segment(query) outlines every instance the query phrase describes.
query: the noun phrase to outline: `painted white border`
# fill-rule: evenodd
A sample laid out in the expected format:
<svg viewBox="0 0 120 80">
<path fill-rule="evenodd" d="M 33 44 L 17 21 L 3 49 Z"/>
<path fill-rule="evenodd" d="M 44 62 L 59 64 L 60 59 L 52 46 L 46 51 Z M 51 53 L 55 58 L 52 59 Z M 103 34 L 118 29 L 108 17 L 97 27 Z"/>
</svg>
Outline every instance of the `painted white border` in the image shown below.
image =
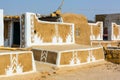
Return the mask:
<svg viewBox="0 0 120 80">
<path fill-rule="evenodd" d="M 33 52 L 31 51 L 9 51 L 3 52 L 5 51 L 1 52 L 0 51 L 0 56 L 3 55 L 16 54 L 23 54 L 27 52 L 27 53 L 31 53 L 32 55 L 32 70 L 27 72 L 24 72 L 20 74 L 15 73 L 11 75 L 0 75 L 0 77 L 7 77 L 17 75 L 22 75 L 31 73 L 36 72 L 36 67 L 33 55 Z"/>
<path fill-rule="evenodd" d="M 58 67 L 60 65 L 61 53 L 60 51 L 58 54 L 57 52 L 56 64 Z"/>
<path fill-rule="evenodd" d="M 92 61 L 88 63 L 89 62 L 80 63 L 80 64 L 68 65 L 70 64 L 64 65 L 56 65 L 51 63 L 47 63 L 38 61 L 36 62 L 44 64 L 49 65 L 60 68 L 65 67 L 72 67 L 77 66 L 81 66 L 93 63 L 97 63 L 102 61 L 106 61 L 104 59 L 100 59 L 95 61 L 92 62 Z"/>
<path fill-rule="evenodd" d="M 99 60 L 87 62 L 82 63 L 78 64 L 70 65 L 60 65 L 56 67 L 69 67 L 76 66 L 80 66 L 92 63 L 97 63 L 102 61 L 106 61 L 103 59 L 99 59 Z"/>
<path fill-rule="evenodd" d="M 3 16 L 3 11 L 4 10 L 0 9 L 0 46 L 4 46 L 4 21 L 3 23 L 4 18 L 3 20 L 4 14 Z"/>
</svg>

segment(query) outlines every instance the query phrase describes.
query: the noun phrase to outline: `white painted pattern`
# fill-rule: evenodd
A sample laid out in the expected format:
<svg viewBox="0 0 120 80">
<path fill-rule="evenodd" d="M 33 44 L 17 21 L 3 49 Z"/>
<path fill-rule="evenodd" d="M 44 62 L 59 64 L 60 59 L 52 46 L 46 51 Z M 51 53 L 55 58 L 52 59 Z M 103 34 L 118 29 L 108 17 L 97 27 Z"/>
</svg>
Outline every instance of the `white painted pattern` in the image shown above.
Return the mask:
<svg viewBox="0 0 120 80">
<path fill-rule="evenodd" d="M 80 64 L 80 60 L 79 60 L 77 51 L 73 51 L 73 55 L 71 60 L 70 61 L 70 65 Z"/>
<path fill-rule="evenodd" d="M 53 44 L 58 43 L 63 43 L 63 39 L 59 36 L 58 26 L 59 25 L 55 24 L 55 35 L 52 39 L 52 42 Z"/>
<path fill-rule="evenodd" d="M 25 68 L 23 67 L 25 66 L 22 67 L 22 66 L 19 62 L 18 65 L 16 68 L 16 70 L 17 72 L 12 73 L 13 70 L 12 69 L 10 66 L 11 66 L 11 62 L 10 65 L 6 66 L 6 69 L 4 69 L 6 73 L 7 74 L 0 75 L 0 77 L 7 77 L 15 75 L 22 75 L 31 73 L 36 72 L 36 67 L 34 59 L 33 54 L 31 51 L 10 51 L 6 52 L 0 52 L 0 56 L 6 55 L 10 55 L 14 56 L 10 58 L 10 59 L 10 63 L 12 59 L 11 58 L 15 57 L 14 58 L 14 60 L 18 60 L 17 61 L 13 61 L 13 62 L 17 62 L 19 60 L 17 59 L 16 59 L 18 55 L 19 57 L 19 54 L 29 53 L 32 54 L 31 58 L 32 56 L 32 63 L 31 67 L 32 65 L 32 70 L 28 71 L 25 71 L 24 73 L 23 69 L 22 71 L 20 67 Z M 12 55 L 17 55 L 15 56 Z M 20 72 L 23 71 L 22 73 Z M 8 73 L 7 71 L 8 69 Z M 7 75 L 8 74 L 10 75 Z"/>
<path fill-rule="evenodd" d="M 38 45 L 43 43 L 43 37 L 42 39 L 40 35 L 39 37 L 37 33 L 35 34 L 34 35 L 34 43 L 38 43 Z"/>
<path fill-rule="evenodd" d="M 25 13 L 25 47 L 28 47 L 38 45 L 60 45 L 58 44 L 62 45 L 67 44 L 72 44 L 75 43 L 74 38 L 74 24 L 70 23 L 56 22 L 50 22 L 38 20 L 37 16 L 33 13 Z M 71 33 L 67 35 L 66 40 L 64 43 L 63 40 L 59 35 L 60 34 L 56 34 L 58 33 L 57 31 L 59 30 L 56 30 L 56 33 L 52 38 L 52 41 L 50 42 L 44 42 L 44 37 L 40 38 L 42 37 L 37 37 L 37 36 L 30 33 L 33 33 L 34 29 L 34 20 L 32 16 L 36 16 L 34 17 L 36 18 L 38 22 L 43 23 L 50 24 L 54 24 L 56 29 L 59 29 L 57 28 L 56 27 L 61 24 L 65 25 L 69 25 L 67 26 L 71 28 Z M 72 38 L 69 37 L 71 36 Z M 69 39 L 73 39 L 71 40 Z M 69 42 L 71 41 L 71 43 Z M 37 39 L 34 39 L 35 38 Z M 35 40 L 32 40 L 33 39 Z M 36 42 L 33 42 L 34 41 Z"/>
<path fill-rule="evenodd" d="M 41 53 L 41 57 L 40 61 L 45 62 L 47 62 L 47 59 L 48 51 L 44 50 L 43 49 Z"/>
<path fill-rule="evenodd" d="M 115 24 L 117 23 L 112 23 L 112 24 L 111 28 L 112 26 L 111 30 L 112 28 L 111 32 L 112 30 L 111 35 L 111 40 L 120 40 L 120 25 Z M 118 29 L 119 33 L 116 37 L 113 30 L 114 29 L 114 25 L 116 25 L 117 26 L 119 30 Z"/>
<path fill-rule="evenodd" d="M 19 74 L 23 72 L 23 66 L 19 63 L 18 62 L 18 54 L 10 54 L 10 62 L 11 62 L 9 66 L 7 66 L 6 70 L 5 68 L 6 75 L 11 75 L 15 73 Z"/>
<path fill-rule="evenodd" d="M 72 38 L 70 34 L 66 37 L 66 43 L 71 43 L 72 42 Z"/>
<path fill-rule="evenodd" d="M 92 50 L 89 51 L 89 57 L 88 55 L 87 62 L 90 63 L 92 61 L 93 62 L 97 61 L 96 60 L 92 53 Z"/>
<path fill-rule="evenodd" d="M 90 29 L 91 32 L 90 39 L 91 40 L 103 40 L 103 22 L 98 22 L 96 23 L 89 23 L 91 31 Z M 93 33 L 93 26 L 99 25 L 97 24 L 101 24 L 100 27 L 100 32 L 96 37 Z"/>
</svg>

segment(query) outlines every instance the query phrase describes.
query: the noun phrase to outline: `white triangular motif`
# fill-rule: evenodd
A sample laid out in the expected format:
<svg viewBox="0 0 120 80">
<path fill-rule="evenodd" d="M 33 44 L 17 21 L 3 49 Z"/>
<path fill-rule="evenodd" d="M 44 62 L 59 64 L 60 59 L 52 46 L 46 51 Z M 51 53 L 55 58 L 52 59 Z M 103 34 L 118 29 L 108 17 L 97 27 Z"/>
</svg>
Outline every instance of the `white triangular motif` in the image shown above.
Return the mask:
<svg viewBox="0 0 120 80">
<path fill-rule="evenodd" d="M 22 65 L 18 63 L 18 54 L 14 54 L 14 57 L 13 54 L 11 54 L 10 57 L 10 63 L 11 61 L 10 66 L 7 66 L 6 70 L 5 68 L 6 75 L 11 75 L 15 73 L 17 73 L 18 74 L 23 72 L 23 66 L 20 66 Z"/>
<path fill-rule="evenodd" d="M 45 62 L 47 61 L 47 55 L 48 55 L 48 51 L 43 50 L 43 51 L 41 52 L 41 58 L 40 61 L 44 61 Z M 45 61 L 44 61 L 45 60 Z"/>
<path fill-rule="evenodd" d="M 73 51 L 73 56 L 70 62 L 70 65 L 80 64 L 80 61 L 77 54 L 78 54 L 76 50 L 76 52 Z"/>
</svg>

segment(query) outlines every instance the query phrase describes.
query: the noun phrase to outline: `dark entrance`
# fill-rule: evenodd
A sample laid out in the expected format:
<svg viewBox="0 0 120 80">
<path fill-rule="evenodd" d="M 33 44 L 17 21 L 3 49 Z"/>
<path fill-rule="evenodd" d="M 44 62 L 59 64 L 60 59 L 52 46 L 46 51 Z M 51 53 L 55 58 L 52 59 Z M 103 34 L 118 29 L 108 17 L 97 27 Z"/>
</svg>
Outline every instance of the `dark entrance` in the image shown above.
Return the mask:
<svg viewBox="0 0 120 80">
<path fill-rule="evenodd" d="M 13 43 L 12 47 L 20 47 L 20 22 L 14 22 L 13 25 Z"/>
<path fill-rule="evenodd" d="M 108 28 L 104 28 L 103 40 L 108 40 Z"/>
</svg>

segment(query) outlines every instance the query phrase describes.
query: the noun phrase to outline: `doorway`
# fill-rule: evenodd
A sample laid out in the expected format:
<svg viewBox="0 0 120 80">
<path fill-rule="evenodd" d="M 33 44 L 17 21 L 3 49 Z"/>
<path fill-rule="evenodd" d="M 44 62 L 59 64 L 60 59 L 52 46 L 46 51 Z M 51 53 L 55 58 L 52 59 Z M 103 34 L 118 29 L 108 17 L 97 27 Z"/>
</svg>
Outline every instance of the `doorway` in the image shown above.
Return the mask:
<svg viewBox="0 0 120 80">
<path fill-rule="evenodd" d="M 12 47 L 20 47 L 20 22 L 13 22 L 13 42 Z"/>
</svg>

